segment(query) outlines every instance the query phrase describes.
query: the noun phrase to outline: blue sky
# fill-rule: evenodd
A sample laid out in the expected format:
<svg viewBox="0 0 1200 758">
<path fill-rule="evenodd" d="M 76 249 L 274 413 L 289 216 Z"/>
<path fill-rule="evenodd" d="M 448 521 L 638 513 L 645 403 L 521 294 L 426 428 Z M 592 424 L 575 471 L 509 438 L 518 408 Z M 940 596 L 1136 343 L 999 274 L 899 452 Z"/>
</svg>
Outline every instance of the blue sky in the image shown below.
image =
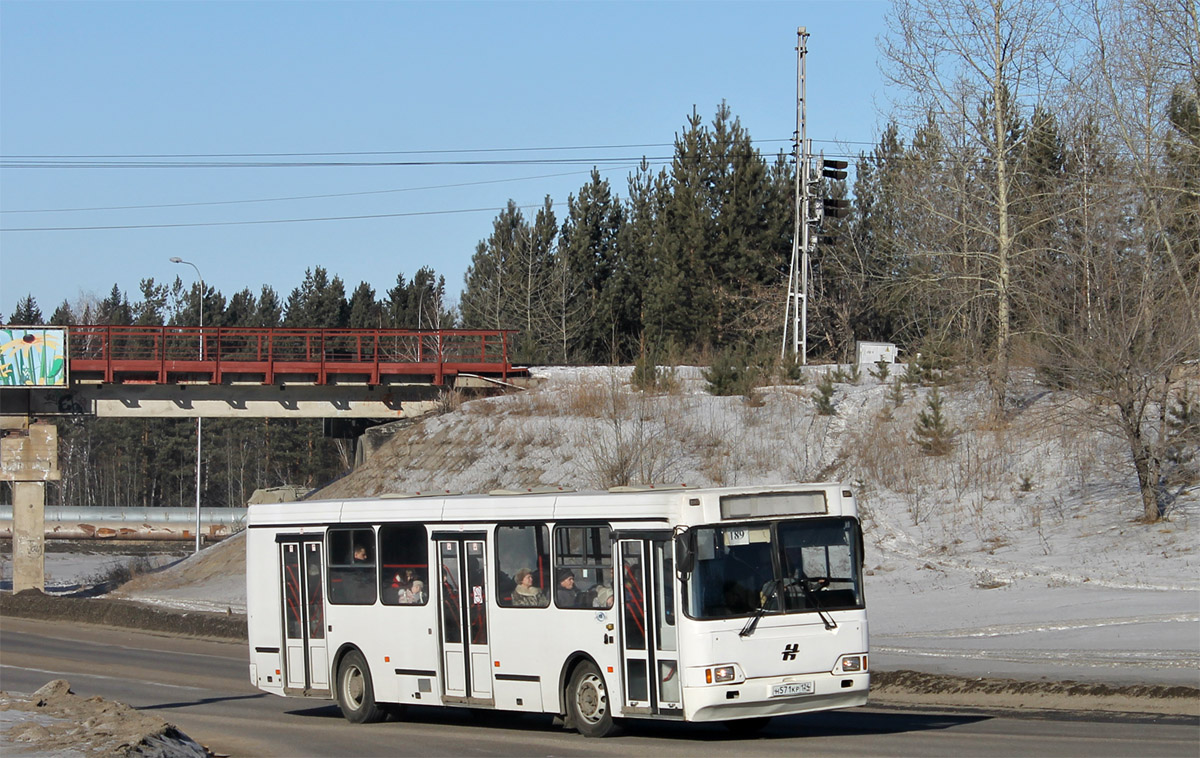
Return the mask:
<svg viewBox="0 0 1200 758">
<path fill-rule="evenodd" d="M 509 198 L 526 207 L 552 197 L 561 223 L 568 196 L 585 182 L 593 160 L 623 198 L 630 169 L 639 157 L 670 158 L 672 139 L 694 107 L 707 121 L 724 99 L 766 154 L 786 149 L 795 125 L 795 28 L 808 28 L 808 135 L 830 154 L 868 150 L 878 133 L 884 94 L 875 48 L 888 4 L 882 1 L 737 3 L 291 2 L 5 2 L 0 10 L 0 320 L 29 292 L 47 315 L 64 299 L 103 298 L 115 283 L 137 301 L 140 279 L 193 281 L 193 269 L 168 262 L 173 255 L 189 260 L 225 295 L 270 283 L 285 299 L 309 267 L 321 265 L 353 287 L 367 280 L 381 296 L 401 271 L 408 277 L 425 264 L 444 274 L 455 299 L 475 248 Z M 30 156 L 87 156 L 90 163 L 131 155 L 137 162 L 184 160 L 157 155 L 242 164 L 230 167 L 20 168 Z M 578 164 L 261 167 L 246 163 L 565 159 Z M 64 227 L 141 227 L 58 231 L 18 231 Z M 374 219 L 299 221 L 294 220 L 375 215 Z M 553 146 L 586 149 L 513 151 Z"/>
</svg>

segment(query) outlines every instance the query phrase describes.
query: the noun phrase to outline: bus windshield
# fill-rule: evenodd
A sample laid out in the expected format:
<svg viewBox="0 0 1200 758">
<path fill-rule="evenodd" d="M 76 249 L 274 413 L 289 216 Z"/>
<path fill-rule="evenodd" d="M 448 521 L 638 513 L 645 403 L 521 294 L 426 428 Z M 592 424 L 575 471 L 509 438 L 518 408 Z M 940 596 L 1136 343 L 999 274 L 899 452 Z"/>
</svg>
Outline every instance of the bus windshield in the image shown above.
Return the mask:
<svg viewBox="0 0 1200 758">
<path fill-rule="evenodd" d="M 857 521 L 849 518 L 800 519 L 777 522 L 698 527 L 692 530 L 695 536 L 695 566 L 687 581 L 684 595 L 686 612 L 693 618 L 710 619 L 743 616 L 760 611 L 788 613 L 813 612 L 863 607 L 860 543 Z"/>
</svg>

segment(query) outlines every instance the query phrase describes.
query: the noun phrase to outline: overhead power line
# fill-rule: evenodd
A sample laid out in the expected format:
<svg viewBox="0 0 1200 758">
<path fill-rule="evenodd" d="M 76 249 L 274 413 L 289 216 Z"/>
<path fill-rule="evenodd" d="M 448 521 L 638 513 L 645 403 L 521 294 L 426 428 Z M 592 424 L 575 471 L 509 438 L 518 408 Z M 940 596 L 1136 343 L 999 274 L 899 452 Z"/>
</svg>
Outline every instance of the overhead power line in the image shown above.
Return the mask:
<svg viewBox="0 0 1200 758">
<path fill-rule="evenodd" d="M 363 196 L 479 186 L 512 182 L 580 175 L 588 172 L 571 171 L 558 173 L 509 178 L 413 187 L 339 193 L 216 201 L 202 201 L 173 203 L 65 208 L 24 209 L 0 210 L 0 213 L 54 213 L 171 208 L 247 204 Z M 607 170 L 618 170 L 622 168 L 636 168 L 638 164 L 611 167 Z"/>
<path fill-rule="evenodd" d="M 676 156 L 572 157 L 482 160 L 478 159 L 411 161 L 216 161 L 207 159 L 247 157 L 253 158 L 376 155 L 419 155 L 465 153 L 508 153 L 530 151 L 623 149 L 642 147 L 670 147 L 675 143 L 647 143 L 627 145 L 591 145 L 587 146 L 366 152 L 194 154 L 0 156 L 0 168 L 123 168 L 281 168 L 304 167 L 447 166 L 580 165 L 602 166 L 604 172 L 634 169 L 644 164 L 658 166 L 671 162 Z M 493 184 L 572 175 L 584 172 L 573 171 L 532 176 L 394 189 L 252 199 L 135 205 L 5 210 L 0 213 L 52 213 L 212 206 L 360 196 Z M 255 225 L 428 216 L 494 211 L 494 207 L 431 211 L 230 221 L 147 224 L 109 224 L 0 228 L 0 232 L 82 231 Z M 791 143 L 789 140 L 760 140 L 754 144 Z M 200 158 L 204 161 L 162 159 Z"/>
<path fill-rule="evenodd" d="M 591 165 L 632 162 L 642 160 L 655 161 L 668 160 L 671 156 L 622 156 L 610 157 L 474 160 L 398 161 L 253 161 L 240 162 L 230 161 L 205 161 L 201 162 L 141 160 L 112 161 L 50 160 L 0 160 L 0 168 L 9 169 L 141 169 L 145 168 L 166 169 L 219 168 L 318 168 L 469 166 L 563 165 Z"/>
<path fill-rule="evenodd" d="M 44 227 L 0 228 L 0 232 L 34 232 L 157 229 L 193 227 L 235 226 L 353 220 L 445 215 L 481 212 L 497 212 L 497 207 L 463 209 L 342 216 L 284 219 L 214 222 L 120 225 L 108 225 L 65 227 Z M 541 208 L 541 204 L 516 206 L 521 209 Z"/>
<path fill-rule="evenodd" d="M 430 166 L 543 165 L 625 162 L 642 158 L 658 161 L 671 157 L 615 157 L 607 156 L 506 159 L 377 160 L 367 161 L 337 160 L 278 161 L 265 159 L 284 158 L 442 155 L 466 155 L 508 153 L 555 152 L 674 147 L 675 142 L 608 145 L 548 146 L 501 148 L 480 148 L 392 151 L 267 152 L 259 153 L 168 153 L 146 154 L 40 154 L 0 155 L 0 168 L 18 169 L 47 168 L 89 169 L 168 168 L 272 168 Z M 751 145 L 783 144 L 792 143 L 791 139 L 752 140 Z M 834 144 L 873 144 L 831 140 L 814 140 Z M 249 158 L 261 160 L 228 160 Z"/>
<path fill-rule="evenodd" d="M 481 148 L 411 150 L 407 151 L 345 151 L 299 152 L 233 153 L 120 154 L 36 155 L 0 155 L 0 160 L 114 159 L 211 158 L 267 158 L 332 156 L 461 154 L 593 150 L 674 147 L 674 142 L 654 143 L 602 145 Z M 753 141 L 759 143 L 791 142 L 790 140 L 775 139 Z"/>
</svg>

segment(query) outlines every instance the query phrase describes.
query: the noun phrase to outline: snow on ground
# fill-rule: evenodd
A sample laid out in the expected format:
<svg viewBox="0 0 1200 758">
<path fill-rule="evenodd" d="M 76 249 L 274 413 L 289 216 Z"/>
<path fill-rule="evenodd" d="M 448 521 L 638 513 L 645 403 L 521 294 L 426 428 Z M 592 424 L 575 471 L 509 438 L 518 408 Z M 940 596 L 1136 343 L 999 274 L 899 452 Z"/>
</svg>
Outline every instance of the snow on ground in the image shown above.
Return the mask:
<svg viewBox="0 0 1200 758">
<path fill-rule="evenodd" d="M 1168 520 L 1149 526 L 1137 522 L 1141 507 L 1127 448 L 1099 429 L 1102 413 L 1030 384 L 1013 391 L 1019 409 L 1004 427 L 986 423 L 982 389 L 970 383 L 942 388 L 948 422 L 958 430 L 950 456 L 926 457 L 912 441 L 913 424 L 931 390 L 906 388 L 903 404 L 895 407 L 891 384 L 869 376 L 836 385 L 834 417 L 816 414 L 813 399 L 815 374 L 832 367 L 810 367 L 806 384 L 762 388 L 751 398 L 710 396 L 699 369 L 682 367 L 670 392 L 645 395 L 628 390 L 629 369 L 553 368 L 538 371 L 542 384 L 529 392 L 477 400 L 398 432 L 355 472 L 326 487 L 320 496 L 334 498 L 437 489 L 470 492 L 549 485 L 588 489 L 605 486 L 624 473 L 633 482 L 684 482 L 698 487 L 838 479 L 855 485 L 866 532 L 867 589 L 874 666 L 979 676 L 1200 686 L 1200 545 L 1197 538 L 1200 492 L 1195 486 L 1175 503 Z M 241 612 L 245 605 L 244 570 L 236 537 L 143 582 L 123 588 L 122 595 L 176 607 Z"/>
<path fill-rule="evenodd" d="M 184 548 L 183 543 L 111 542 L 96 542 L 52 540 L 46 542 L 44 561 L 46 591 L 51 594 L 67 594 L 115 579 L 122 580 L 139 573 L 154 570 L 178 561 L 191 552 L 190 546 Z M 5 540 L 0 555 L 0 590 L 12 590 L 12 564 L 11 541 Z"/>
</svg>

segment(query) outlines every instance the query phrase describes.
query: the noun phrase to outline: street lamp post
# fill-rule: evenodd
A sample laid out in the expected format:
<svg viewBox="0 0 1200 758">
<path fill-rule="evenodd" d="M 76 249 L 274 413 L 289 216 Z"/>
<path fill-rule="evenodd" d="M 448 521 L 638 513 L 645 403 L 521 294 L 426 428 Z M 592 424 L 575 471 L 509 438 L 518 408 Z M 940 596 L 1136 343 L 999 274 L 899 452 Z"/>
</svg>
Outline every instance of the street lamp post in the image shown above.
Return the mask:
<svg viewBox="0 0 1200 758">
<path fill-rule="evenodd" d="M 195 500 L 195 552 L 199 552 L 201 545 L 201 483 L 202 461 L 202 417 L 197 415 L 196 448 L 196 477 Z M 203 326 L 204 322 L 203 303 L 205 287 L 201 272 L 195 264 L 178 257 L 171 257 L 169 262 L 191 266 L 195 271 L 199 280 L 199 295 L 198 299 L 200 336 L 199 341 L 199 360 L 204 361 L 204 343 Z"/>
</svg>

